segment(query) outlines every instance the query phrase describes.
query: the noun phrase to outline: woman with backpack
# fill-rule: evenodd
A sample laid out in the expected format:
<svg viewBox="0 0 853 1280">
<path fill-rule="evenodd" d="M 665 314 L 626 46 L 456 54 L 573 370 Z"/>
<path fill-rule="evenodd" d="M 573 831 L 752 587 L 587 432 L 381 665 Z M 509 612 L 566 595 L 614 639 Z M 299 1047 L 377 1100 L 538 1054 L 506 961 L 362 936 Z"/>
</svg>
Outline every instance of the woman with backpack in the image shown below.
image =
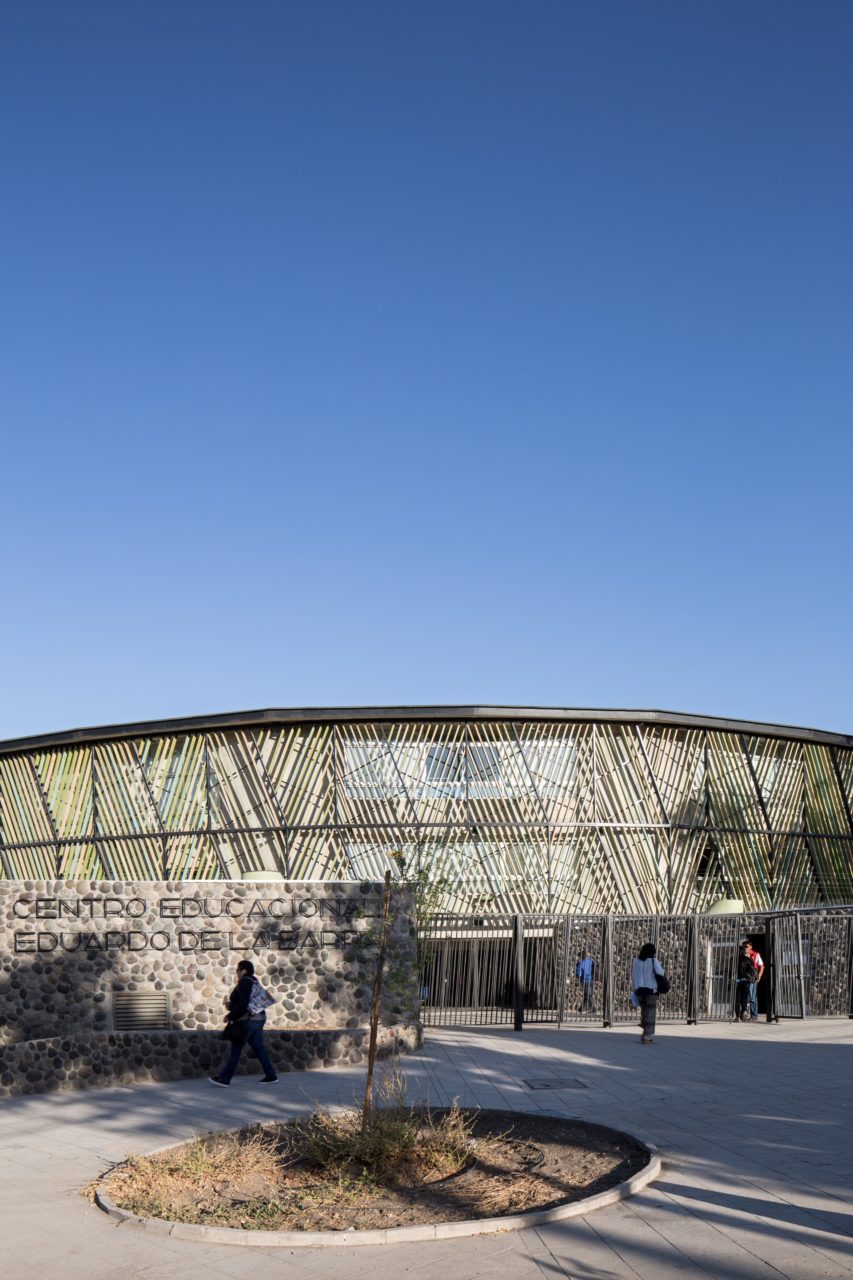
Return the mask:
<svg viewBox="0 0 853 1280">
<path fill-rule="evenodd" d="M 220 1087 L 228 1087 L 237 1068 L 244 1047 L 248 1044 L 258 1059 L 264 1072 L 261 1083 L 276 1083 L 277 1077 L 271 1060 L 264 1044 L 263 1033 L 266 1016 L 265 1009 L 274 1002 L 254 975 L 254 967 L 251 961 L 241 960 L 237 966 L 237 982 L 227 1000 L 228 1010 L 223 1037 L 231 1041 L 229 1057 L 219 1075 L 209 1077 L 210 1082 Z"/>
<path fill-rule="evenodd" d="M 649 942 L 643 945 L 632 965 L 632 978 L 631 982 L 633 995 L 632 1003 L 640 1009 L 641 1033 L 641 1044 L 654 1044 L 656 1020 L 656 1008 L 659 991 L 658 978 L 663 978 L 667 991 L 669 987 L 662 965 L 656 958 L 656 949 L 654 944 Z"/>
</svg>

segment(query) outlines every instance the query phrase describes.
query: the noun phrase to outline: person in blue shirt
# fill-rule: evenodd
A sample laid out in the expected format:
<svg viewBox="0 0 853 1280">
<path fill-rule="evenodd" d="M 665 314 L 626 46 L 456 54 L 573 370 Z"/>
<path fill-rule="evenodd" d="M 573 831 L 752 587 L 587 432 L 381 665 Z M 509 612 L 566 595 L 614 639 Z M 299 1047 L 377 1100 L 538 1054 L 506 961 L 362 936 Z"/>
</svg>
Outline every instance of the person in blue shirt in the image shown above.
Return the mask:
<svg viewBox="0 0 853 1280">
<path fill-rule="evenodd" d="M 576 967 L 576 976 L 581 984 L 582 992 L 581 1004 L 578 1009 L 579 1013 L 594 1013 L 593 985 L 595 972 L 595 962 L 589 950 L 586 948 Z"/>
</svg>

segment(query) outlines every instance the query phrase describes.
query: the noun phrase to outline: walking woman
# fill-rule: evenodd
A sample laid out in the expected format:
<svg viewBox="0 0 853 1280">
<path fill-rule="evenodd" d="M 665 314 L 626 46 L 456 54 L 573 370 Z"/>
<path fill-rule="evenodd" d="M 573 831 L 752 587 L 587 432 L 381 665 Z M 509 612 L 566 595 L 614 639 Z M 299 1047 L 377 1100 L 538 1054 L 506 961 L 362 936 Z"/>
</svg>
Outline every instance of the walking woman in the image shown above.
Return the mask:
<svg viewBox="0 0 853 1280">
<path fill-rule="evenodd" d="M 632 965 L 632 991 L 639 1007 L 642 1033 L 641 1044 L 653 1044 L 656 1020 L 656 1008 L 658 995 L 657 976 L 664 977 L 664 969 L 655 956 L 656 949 L 654 944 L 646 943 L 642 947 Z"/>
<path fill-rule="evenodd" d="M 254 967 L 251 961 L 241 960 L 237 967 L 237 982 L 228 999 L 228 1010 L 226 1021 L 232 1037 L 229 1056 L 220 1074 L 209 1078 L 212 1083 L 221 1087 L 228 1087 L 235 1072 L 244 1048 L 248 1044 L 259 1061 L 264 1072 L 261 1083 L 274 1083 L 278 1079 L 263 1040 L 263 1033 L 266 1016 L 263 1005 L 273 1002 L 263 991 L 254 975 Z M 257 1000 L 256 986 L 262 998 Z"/>
</svg>

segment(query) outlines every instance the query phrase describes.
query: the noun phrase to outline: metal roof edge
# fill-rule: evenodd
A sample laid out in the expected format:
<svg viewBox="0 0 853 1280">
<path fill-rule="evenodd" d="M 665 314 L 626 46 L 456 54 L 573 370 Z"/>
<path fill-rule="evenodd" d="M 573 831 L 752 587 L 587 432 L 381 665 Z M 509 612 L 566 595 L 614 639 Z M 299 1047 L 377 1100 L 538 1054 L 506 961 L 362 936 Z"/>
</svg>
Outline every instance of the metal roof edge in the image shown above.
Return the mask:
<svg viewBox="0 0 853 1280">
<path fill-rule="evenodd" d="M 194 732 L 277 725 L 365 722 L 461 720 L 503 720 L 563 723 L 630 723 L 747 734 L 838 746 L 853 750 L 853 736 L 809 728 L 657 710 L 475 706 L 301 708 L 267 709 L 84 728 L 8 740 L 0 743 L 0 755 L 4 755 L 142 737 L 161 737 Z"/>
</svg>

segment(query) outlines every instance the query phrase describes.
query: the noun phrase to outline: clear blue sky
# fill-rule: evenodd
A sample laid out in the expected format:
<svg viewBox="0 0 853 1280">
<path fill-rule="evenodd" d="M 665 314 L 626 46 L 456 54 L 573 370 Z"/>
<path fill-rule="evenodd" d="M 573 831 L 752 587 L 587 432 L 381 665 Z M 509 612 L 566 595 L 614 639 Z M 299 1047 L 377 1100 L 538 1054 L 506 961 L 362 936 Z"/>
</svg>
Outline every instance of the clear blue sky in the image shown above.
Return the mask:
<svg viewBox="0 0 853 1280">
<path fill-rule="evenodd" d="M 667 3 L 470 0 L 221 3 L 217 0 L 29 0 L 0 14 L 0 395 L 2 399 L 0 738 L 113 722 L 274 706 L 451 703 L 660 708 L 852 731 L 850 533 L 853 268 L 853 4 L 842 2 Z"/>
</svg>

